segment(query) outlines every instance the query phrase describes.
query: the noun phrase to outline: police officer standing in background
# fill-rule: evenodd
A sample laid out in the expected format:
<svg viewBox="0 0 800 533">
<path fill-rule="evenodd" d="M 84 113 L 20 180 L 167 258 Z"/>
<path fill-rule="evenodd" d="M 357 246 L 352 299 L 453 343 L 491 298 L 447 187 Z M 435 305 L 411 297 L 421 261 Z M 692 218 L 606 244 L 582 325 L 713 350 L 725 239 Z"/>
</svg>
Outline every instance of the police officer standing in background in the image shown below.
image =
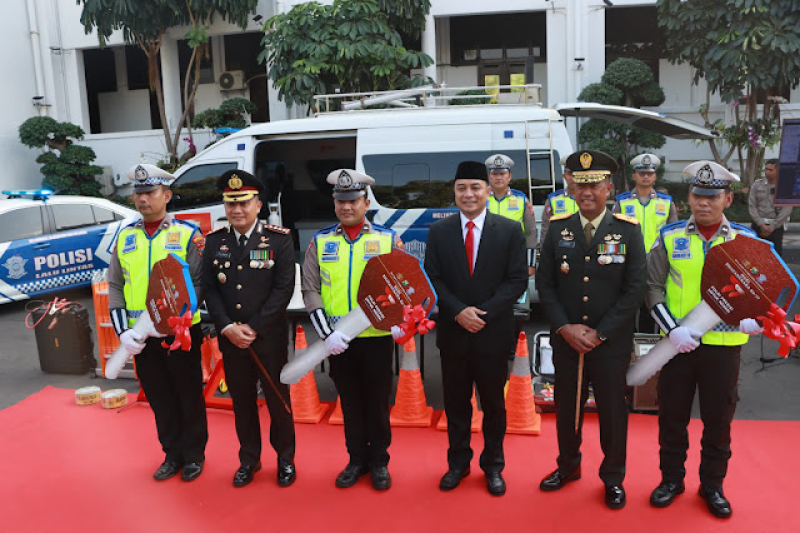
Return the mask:
<svg viewBox="0 0 800 533">
<path fill-rule="evenodd" d="M 578 206 L 575 200 L 575 187 L 573 183 L 573 171 L 566 166 L 566 158 L 562 158 L 561 164 L 564 168 L 563 174 L 563 178 L 567 185 L 566 189 L 557 190 L 548 195 L 543 212 L 539 242 L 539 248 L 545 240 L 551 217 L 574 213 L 578 211 Z"/>
<path fill-rule="evenodd" d="M 662 227 L 677 220 L 677 213 L 671 196 L 654 190 L 654 185 L 656 178 L 656 172 L 661 163 L 660 159 L 656 155 L 645 153 L 632 158 L 633 176 L 635 187 L 631 190 L 618 195 L 613 209 L 613 213 L 622 213 L 638 220 L 643 235 L 646 254 L 650 251 Z M 644 304 L 640 310 L 637 326 L 637 331 L 641 333 L 655 333 L 655 323 L 647 308 Z"/>
<path fill-rule="evenodd" d="M 554 491 L 581 477 L 581 425 L 584 404 L 588 394 L 588 383 L 593 385 L 600 425 L 600 439 L 604 457 L 599 474 L 605 486 L 605 503 L 614 510 L 625 506 L 626 498 L 622 484 L 625 473 L 628 409 L 625 397 L 626 377 L 632 350 L 633 318 L 644 297 L 646 274 L 644 243 L 637 220 L 623 215 L 612 215 L 606 208 L 606 200 L 611 192 L 611 174 L 619 169 L 613 157 L 601 152 L 586 150 L 569 155 L 567 167 L 573 170 L 579 214 L 566 214 L 551 218 L 550 229 L 543 244 L 537 279 L 543 308 L 549 310 L 555 369 L 555 399 L 559 449 L 558 468 L 541 481 L 540 490 Z M 577 383 L 580 367 L 584 366 L 585 378 L 581 378 L 580 416 L 576 415 Z"/>
<path fill-rule="evenodd" d="M 740 179 L 716 162 L 700 161 L 687 166 L 682 173 L 690 176 L 692 185 L 688 199 L 693 215 L 687 220 L 664 227 L 648 259 L 647 303 L 659 326 L 680 353 L 662 368 L 658 382 L 660 463 L 662 481 L 651 494 L 650 503 L 656 507 L 667 507 L 684 491 L 685 463 L 689 446 L 687 430 L 696 389 L 699 390 L 699 404 L 703 428 L 701 443 L 700 484 L 699 492 L 713 515 L 722 518 L 730 518 L 732 511 L 722 487 L 731 453 L 731 424 L 736 406 L 741 346 L 747 342 L 749 334 L 760 334 L 761 328 L 754 319 L 744 319 L 736 329 L 721 322 L 700 338 L 699 332 L 680 325 L 681 319 L 701 301 L 701 277 L 706 254 L 711 247 L 735 238 L 740 234 L 753 235 L 748 228 L 728 221 L 722 212 L 733 202 L 729 184 Z"/>
<path fill-rule="evenodd" d="M 219 335 L 219 346 L 223 356 L 225 375 L 233 403 L 236 430 L 240 445 L 239 455 L 240 465 L 233 478 L 233 485 L 238 488 L 249 484 L 261 467 L 261 436 L 257 397 L 257 384 L 260 380 L 270 415 L 270 441 L 277 454 L 277 483 L 284 488 L 296 480 L 294 423 L 290 409 L 289 388 L 277 379 L 288 358 L 288 325 L 286 310 L 294 289 L 295 269 L 293 240 L 288 229 L 263 223 L 257 219 L 262 205 L 259 195 L 263 193 L 263 186 L 252 174 L 239 170 L 230 170 L 217 180 L 217 188 L 221 190 L 227 219 L 231 225 L 209 234 L 204 260 L 204 285 L 208 309 Z"/>
<path fill-rule="evenodd" d="M 145 305 L 151 268 L 155 263 L 173 253 L 188 263 L 198 302 L 203 300 L 201 292 L 203 237 L 196 225 L 174 218 L 165 211 L 172 196 L 169 186 L 175 177 L 153 165 L 141 164 L 129 169 L 128 177 L 134 184 L 133 200 L 142 218 L 122 229 L 115 244 L 108 270 L 109 308 L 114 328 L 126 350 L 135 356 L 136 371 L 143 390 L 154 412 L 159 440 L 166 458 L 152 476 L 157 480 L 167 480 L 182 471 L 181 478 L 185 481 L 195 480 L 203 470 L 204 452 L 208 436 L 201 367 L 201 351 L 202 337 L 199 312 L 195 313 L 190 330 L 191 348 L 169 351 L 161 345 L 163 340 L 154 327 L 146 341 L 131 328 L 140 315 L 147 312 Z M 171 335 L 165 340 L 169 345 L 174 341 Z"/>
<path fill-rule="evenodd" d="M 749 213 L 752 219 L 752 227 L 759 237 L 772 242 L 778 254 L 782 256 L 782 246 L 784 231 L 784 226 L 791 216 L 793 206 L 775 206 L 775 191 L 779 170 L 779 160 L 770 158 L 765 164 L 765 178 L 757 180 L 751 187 L 748 200 Z"/>
<path fill-rule="evenodd" d="M 489 181 L 491 188 L 487 206 L 490 213 L 500 215 L 520 223 L 526 242 L 527 248 L 528 272 L 530 277 L 535 274 L 535 250 L 537 246 L 537 234 L 536 221 L 532 205 L 528 199 L 527 195 L 521 191 L 510 188 L 512 174 L 510 170 L 514 163 L 512 159 L 502 154 L 495 154 L 486 159 L 485 164 L 489 173 Z"/>
<path fill-rule="evenodd" d="M 315 235 L 306 252 L 303 268 L 302 287 L 304 302 L 312 323 L 331 354 L 330 373 L 340 397 L 344 419 L 344 429 L 349 462 L 334 482 L 338 488 L 349 488 L 369 471 L 373 487 L 378 491 L 391 488 L 391 478 L 387 467 L 389 460 L 388 448 L 391 441 L 389 405 L 393 379 L 392 365 L 393 341 L 391 334 L 370 327 L 353 340 L 334 328 L 336 322 L 358 306 L 357 295 L 363 271 L 370 258 L 387 253 L 402 245 L 394 231 L 371 223 L 365 217 L 370 202 L 367 196 L 368 185 L 375 183 L 373 178 L 351 169 L 339 169 L 330 173 L 326 180 L 333 185 L 334 210 L 340 223 L 324 228 Z"/>
</svg>

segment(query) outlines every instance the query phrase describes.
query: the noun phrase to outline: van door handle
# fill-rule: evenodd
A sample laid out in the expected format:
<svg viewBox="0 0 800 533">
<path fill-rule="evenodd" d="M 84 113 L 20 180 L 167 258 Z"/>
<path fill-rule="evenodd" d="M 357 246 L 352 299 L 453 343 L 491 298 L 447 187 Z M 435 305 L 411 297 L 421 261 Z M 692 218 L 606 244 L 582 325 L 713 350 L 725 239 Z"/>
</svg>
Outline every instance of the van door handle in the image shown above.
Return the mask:
<svg viewBox="0 0 800 533">
<path fill-rule="evenodd" d="M 50 243 L 41 243 L 33 246 L 34 251 L 35 250 L 39 250 L 50 247 Z"/>
</svg>

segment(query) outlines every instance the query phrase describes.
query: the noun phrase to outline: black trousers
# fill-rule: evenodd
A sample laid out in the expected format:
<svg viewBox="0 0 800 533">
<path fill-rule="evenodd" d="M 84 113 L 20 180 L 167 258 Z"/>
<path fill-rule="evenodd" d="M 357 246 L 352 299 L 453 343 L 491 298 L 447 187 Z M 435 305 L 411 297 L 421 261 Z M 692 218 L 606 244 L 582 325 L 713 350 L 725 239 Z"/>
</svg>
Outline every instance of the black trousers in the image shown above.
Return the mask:
<svg viewBox="0 0 800 533">
<path fill-rule="evenodd" d="M 703 344 L 692 352 L 678 355 L 665 365 L 661 372 L 658 385 L 660 444 L 660 467 L 663 479 L 670 482 L 681 482 L 685 475 L 685 462 L 689 445 L 687 427 L 689 423 L 695 391 L 699 391 L 699 403 L 703 428 L 701 444 L 700 482 L 707 487 L 721 487 L 727 472 L 728 463 L 731 453 L 730 444 L 731 440 L 730 429 L 736 406 L 741 346 L 716 346 Z"/>
<path fill-rule="evenodd" d="M 619 485 L 624 480 L 627 442 L 628 408 L 625 396 L 626 388 L 626 372 L 630 363 L 631 344 L 624 342 L 618 342 L 600 347 L 584 356 L 584 376 L 582 380 L 580 422 L 577 434 L 575 430 L 575 420 L 579 355 L 560 335 L 553 335 L 551 339 L 556 373 L 554 395 L 557 418 L 557 433 L 559 448 L 558 466 L 561 474 L 568 475 L 581 466 L 582 425 L 589 384 L 593 386 L 600 427 L 600 441 L 604 457 L 599 470 L 599 476 L 605 485 Z"/>
<path fill-rule="evenodd" d="M 233 403 L 236 431 L 240 444 L 239 457 L 241 465 L 254 465 L 260 460 L 262 445 L 260 421 L 257 402 L 258 396 L 257 386 L 260 382 L 270 415 L 270 442 L 278 458 L 290 463 L 294 463 L 295 449 L 295 431 L 293 417 L 286 409 L 285 405 L 254 362 L 249 351 L 237 348 L 224 336 L 220 335 L 219 345 L 223 355 L 225 377 Z M 281 369 L 286 364 L 288 356 L 287 342 L 270 342 L 260 337 L 251 345 L 286 403 L 291 407 L 289 387 L 281 383 L 279 379 Z"/>
<path fill-rule="evenodd" d="M 393 340 L 391 336 L 353 338 L 344 354 L 330 356 L 330 373 L 340 397 L 344 419 L 345 440 L 351 463 L 366 465 L 373 467 L 386 466 L 389 461 L 388 448 L 391 442 L 391 430 L 389 417 L 390 401 L 393 379 Z"/>
<path fill-rule="evenodd" d="M 170 352 L 161 346 L 162 340 L 171 343 L 175 338 L 171 336 L 164 339 L 149 338 L 142 352 L 135 356 L 136 369 L 141 386 L 154 413 L 159 441 L 168 461 L 173 461 L 181 464 L 204 461 L 204 452 L 208 437 L 206 410 L 204 401 L 201 362 L 201 345 L 203 339 L 200 324 L 195 324 L 190 330 L 192 345 L 190 351 L 177 350 Z"/>
<path fill-rule="evenodd" d="M 782 226 L 776 229 L 768 236 L 762 236 L 760 233 L 760 228 L 754 223 L 750 225 L 756 233 L 758 237 L 768 241 L 772 242 L 776 251 L 778 255 L 782 256 L 782 244 L 784 233 L 784 227 Z"/>
<path fill-rule="evenodd" d="M 504 393 L 504 388 L 508 372 L 508 353 L 490 354 L 469 351 L 465 353 L 441 348 L 442 375 L 445 413 L 447 417 L 449 446 L 447 454 L 449 469 L 463 470 L 468 467 L 473 456 L 473 452 L 470 446 L 472 409 L 471 400 L 474 386 L 477 389 L 484 415 L 483 424 L 484 448 L 480 457 L 480 467 L 487 473 L 501 472 L 505 466 L 503 445 L 506 428 L 506 415 Z"/>
</svg>

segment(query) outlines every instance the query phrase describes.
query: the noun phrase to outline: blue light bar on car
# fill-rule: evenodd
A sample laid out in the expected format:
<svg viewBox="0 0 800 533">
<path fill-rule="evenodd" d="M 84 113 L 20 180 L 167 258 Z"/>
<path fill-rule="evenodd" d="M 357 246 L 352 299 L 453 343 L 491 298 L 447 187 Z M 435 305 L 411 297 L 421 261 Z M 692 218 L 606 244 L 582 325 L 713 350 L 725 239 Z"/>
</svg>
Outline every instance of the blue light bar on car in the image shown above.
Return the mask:
<svg viewBox="0 0 800 533">
<path fill-rule="evenodd" d="M 1 193 L 6 195 L 10 198 L 31 197 L 44 200 L 48 197 L 53 194 L 53 191 L 49 189 L 41 189 L 37 190 L 10 190 L 0 191 Z"/>
</svg>

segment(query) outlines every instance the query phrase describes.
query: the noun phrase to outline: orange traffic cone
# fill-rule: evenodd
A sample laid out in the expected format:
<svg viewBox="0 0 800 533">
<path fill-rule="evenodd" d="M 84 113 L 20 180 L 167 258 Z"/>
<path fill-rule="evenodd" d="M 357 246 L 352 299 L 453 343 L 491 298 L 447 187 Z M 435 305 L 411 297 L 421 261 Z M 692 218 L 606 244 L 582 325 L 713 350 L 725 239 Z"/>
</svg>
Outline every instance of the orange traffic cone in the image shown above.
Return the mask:
<svg viewBox="0 0 800 533">
<path fill-rule="evenodd" d="M 476 433 L 482 431 L 483 412 L 478 409 L 476 395 L 473 387 L 473 394 L 471 399 L 472 409 L 471 432 Z M 436 426 L 438 430 L 447 430 L 447 419 L 445 413 L 443 412 Z"/>
<path fill-rule="evenodd" d="M 541 417 L 536 411 L 533 394 L 530 370 L 529 354 L 526 335 L 523 331 L 519 336 L 514 362 L 508 384 L 506 400 L 507 433 L 537 435 L 541 434 Z"/>
<path fill-rule="evenodd" d="M 320 422 L 328 410 L 328 405 L 320 403 L 318 391 L 313 369 L 297 383 L 290 386 L 290 392 L 294 422 L 299 423 L 306 423 L 315 424 Z M 295 358 L 308 347 L 303 327 L 299 324 L 296 331 L 295 350 Z"/>
<path fill-rule="evenodd" d="M 433 408 L 427 405 L 420 369 L 417 360 L 416 348 L 413 336 L 404 346 L 404 350 L 401 359 L 395 404 L 390 413 L 390 425 L 398 427 L 428 427 L 432 426 Z"/>
<path fill-rule="evenodd" d="M 329 418 L 329 424 L 338 425 L 344 425 L 344 419 L 341 404 L 341 398 L 337 395 L 337 401 L 334 410 Z"/>
<path fill-rule="evenodd" d="M 212 371 L 211 363 L 212 355 L 211 345 L 210 343 L 211 339 L 210 336 L 204 336 L 201 348 L 201 359 L 202 377 L 203 383 L 207 383 Z"/>
</svg>

